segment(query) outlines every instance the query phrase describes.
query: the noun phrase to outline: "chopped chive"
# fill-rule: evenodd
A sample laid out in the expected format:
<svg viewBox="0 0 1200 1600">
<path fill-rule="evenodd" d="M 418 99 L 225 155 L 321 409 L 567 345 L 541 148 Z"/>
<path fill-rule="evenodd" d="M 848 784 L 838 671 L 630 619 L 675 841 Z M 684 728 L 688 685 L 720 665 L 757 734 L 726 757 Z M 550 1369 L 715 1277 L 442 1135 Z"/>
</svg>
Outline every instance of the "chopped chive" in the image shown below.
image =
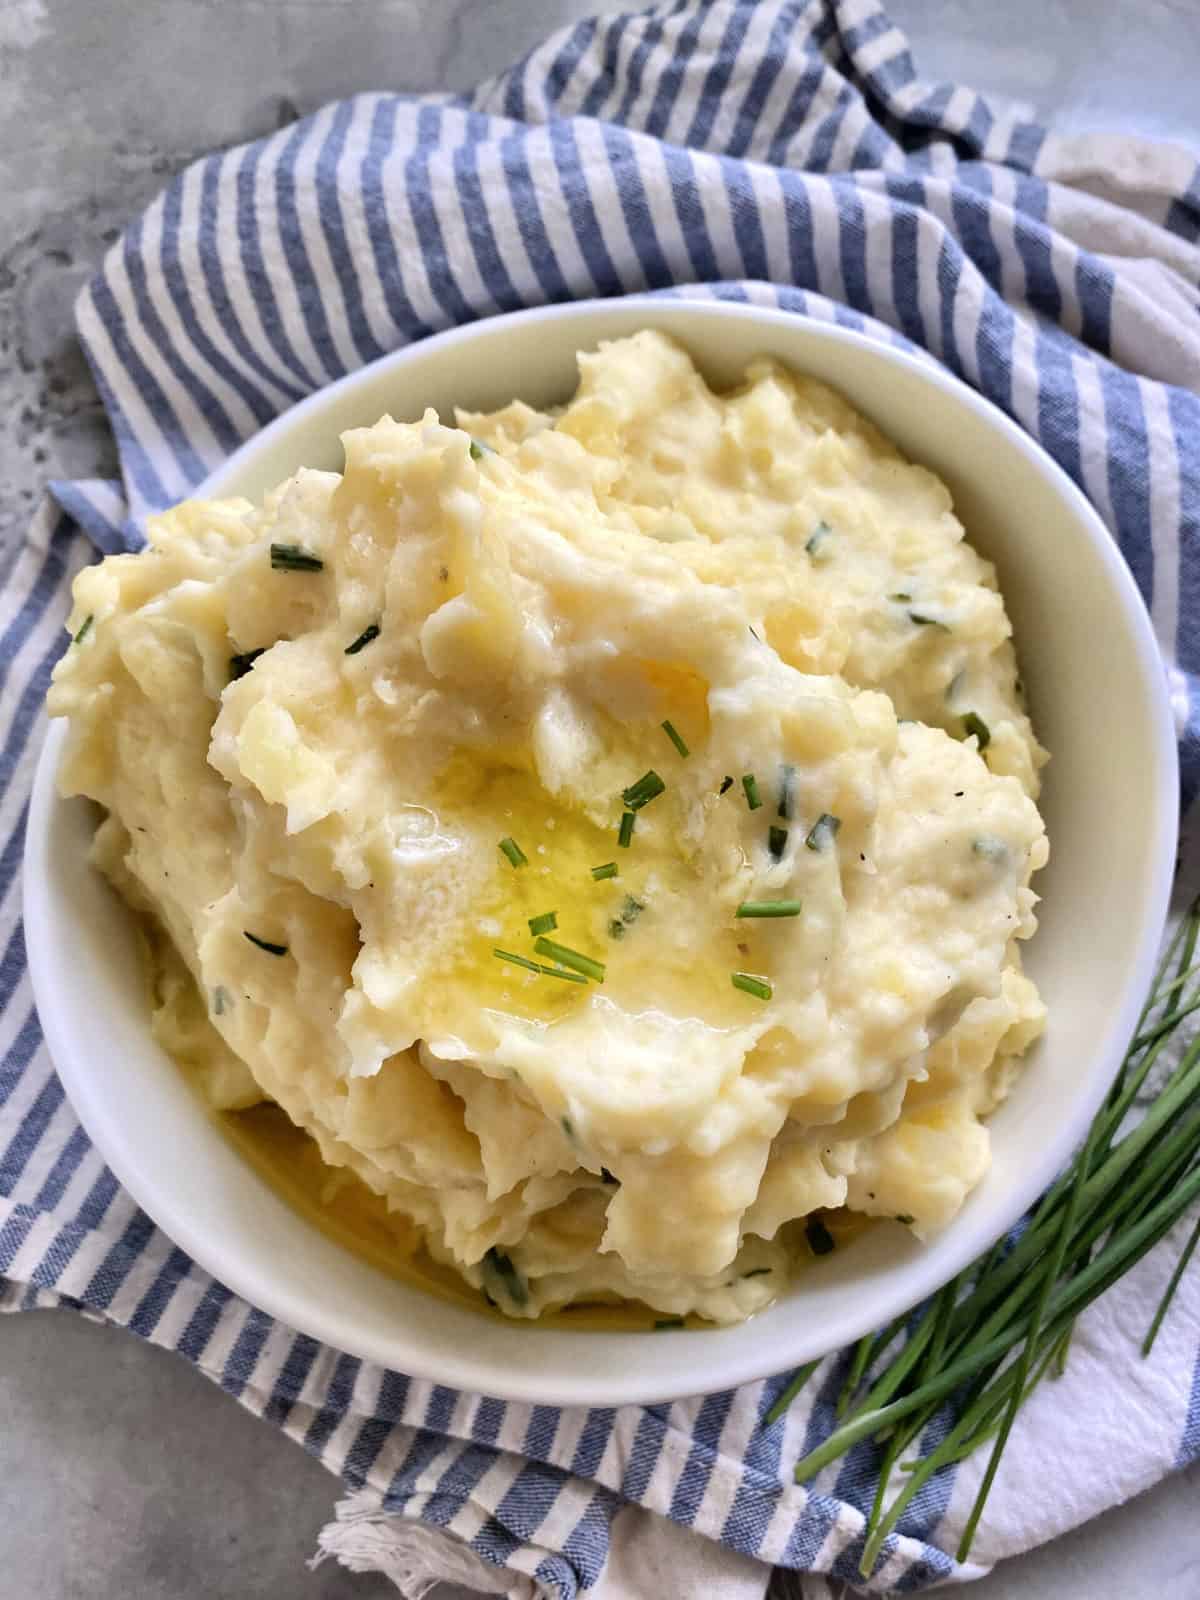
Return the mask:
<svg viewBox="0 0 1200 1600">
<path fill-rule="evenodd" d="M 233 655 L 229 659 L 230 682 L 236 681 L 247 674 L 252 668 L 257 659 L 266 653 L 265 647 Z"/>
<path fill-rule="evenodd" d="M 760 808 L 763 803 L 759 792 L 756 778 L 754 774 L 747 774 L 742 777 L 742 784 L 750 811 Z"/>
<path fill-rule="evenodd" d="M 654 1331 L 658 1331 L 685 1327 L 685 1320 L 681 1317 L 666 1318 L 656 1319 L 653 1325 Z"/>
<path fill-rule="evenodd" d="M 785 820 L 791 820 L 794 810 L 795 766 L 784 762 L 780 770 L 780 792 L 777 813 L 778 817 Z"/>
<path fill-rule="evenodd" d="M 478 461 L 488 454 L 495 453 L 493 447 L 472 437 L 469 446 L 469 452 L 472 459 Z"/>
<path fill-rule="evenodd" d="M 227 1007 L 227 1003 L 229 998 L 226 990 L 223 986 L 219 985 L 213 990 L 212 1007 L 213 1014 L 219 1016 L 223 1014 Z"/>
<path fill-rule="evenodd" d="M 273 569 L 303 572 L 314 572 L 323 570 L 324 563 L 321 558 L 296 545 L 273 543 L 270 546 L 270 564 Z"/>
<path fill-rule="evenodd" d="M 888 599 L 895 603 L 904 603 L 911 602 L 913 596 L 908 592 L 896 592 L 889 595 Z"/>
<path fill-rule="evenodd" d="M 773 988 L 769 981 L 757 976 L 741 972 L 733 972 L 731 976 L 731 981 L 734 988 L 765 1001 L 772 998 Z"/>
<path fill-rule="evenodd" d="M 841 826 L 840 818 L 827 813 L 822 813 L 810 830 L 806 838 L 806 846 L 813 851 L 822 851 L 832 844 Z"/>
<path fill-rule="evenodd" d="M 781 859 L 786 849 L 789 829 L 773 825 L 768 829 L 768 848 L 771 858 L 777 861 Z"/>
<path fill-rule="evenodd" d="M 915 1217 L 911 1214 L 905 1213 L 897 1214 L 894 1220 L 899 1223 L 910 1227 L 915 1221 Z"/>
<path fill-rule="evenodd" d="M 628 925 L 635 922 L 645 908 L 644 904 L 638 901 L 632 895 L 627 895 L 623 903 L 621 915 L 623 921 Z"/>
<path fill-rule="evenodd" d="M 84 640 L 94 624 L 94 614 L 89 614 L 85 619 L 72 639 L 72 644 L 79 644 Z"/>
<path fill-rule="evenodd" d="M 729 789 L 733 787 L 734 779 L 731 775 L 726 775 L 721 784 L 718 793 L 723 796 Z"/>
<path fill-rule="evenodd" d="M 560 1118 L 560 1124 L 565 1135 L 569 1140 L 574 1141 L 576 1136 L 570 1118 L 563 1114 Z"/>
<path fill-rule="evenodd" d="M 741 1275 L 743 1279 L 753 1278 L 762 1275 L 767 1275 L 771 1273 L 772 1268 L 767 1266 L 762 1266 L 746 1271 Z"/>
<path fill-rule="evenodd" d="M 823 1256 L 833 1251 L 836 1247 L 836 1242 L 826 1226 L 819 1218 L 811 1217 L 806 1222 L 805 1232 L 808 1245 L 815 1255 Z"/>
<path fill-rule="evenodd" d="M 594 880 L 600 881 L 617 877 L 619 871 L 615 861 L 596 866 L 591 869 L 591 875 Z"/>
<path fill-rule="evenodd" d="M 803 903 L 797 899 L 775 901 L 743 901 L 737 908 L 735 915 L 739 918 L 788 918 L 800 915 Z"/>
<path fill-rule="evenodd" d="M 535 944 L 535 953 L 548 956 L 560 964 L 598 982 L 603 982 L 605 973 L 605 964 L 544 937 L 539 937 Z"/>
<path fill-rule="evenodd" d="M 518 954 L 494 947 L 492 952 L 494 957 L 501 960 L 521 967 L 537 974 L 541 970 L 539 964 Z"/>
<path fill-rule="evenodd" d="M 908 615 L 911 621 L 917 626 L 931 626 L 943 629 L 945 631 L 951 631 L 949 625 L 943 620 L 915 610 L 910 609 Z"/>
<path fill-rule="evenodd" d="M 664 720 L 661 725 L 663 730 L 671 741 L 677 751 L 682 758 L 687 758 L 690 754 L 689 748 L 670 720 Z"/>
<path fill-rule="evenodd" d="M 554 930 L 557 926 L 557 918 L 556 911 L 551 911 L 528 919 L 528 925 L 531 935 L 537 936 Z"/>
<path fill-rule="evenodd" d="M 528 859 L 518 844 L 509 836 L 499 842 L 499 848 L 515 869 L 526 865 Z"/>
<path fill-rule="evenodd" d="M 381 629 L 379 623 L 372 623 L 355 639 L 353 643 L 344 650 L 344 655 L 351 656 L 357 654 L 380 635 Z"/>
<path fill-rule="evenodd" d="M 512 1302 L 520 1306 L 526 1305 L 528 1298 L 528 1286 L 508 1255 L 493 1246 L 484 1255 L 482 1265 L 485 1271 L 490 1272 L 497 1283 Z"/>
<path fill-rule="evenodd" d="M 976 736 L 978 743 L 978 749 L 981 754 L 987 747 L 991 738 L 990 727 L 972 710 L 965 714 L 962 719 L 964 728 L 964 737 Z"/>
<path fill-rule="evenodd" d="M 618 835 L 618 845 L 623 848 L 628 848 L 631 843 L 637 814 L 632 810 L 626 810 L 621 817 Z"/>
<path fill-rule="evenodd" d="M 626 924 L 619 919 L 611 919 L 608 925 L 608 934 L 610 938 L 621 940 L 625 935 L 626 929 Z"/>
<path fill-rule="evenodd" d="M 560 967 L 555 967 L 539 964 L 536 970 L 542 975 L 556 978 L 566 981 L 579 984 L 586 984 L 587 980 L 584 976 Z"/>
<path fill-rule="evenodd" d="M 254 945 L 264 951 L 278 957 L 285 956 L 288 952 L 288 946 L 271 942 L 260 938 L 247 930 L 243 930 L 245 938 Z"/>
<path fill-rule="evenodd" d="M 622 798 L 627 808 L 632 811 L 636 811 L 664 792 L 666 785 L 660 776 L 651 769 L 632 785 L 623 791 Z"/>
<path fill-rule="evenodd" d="M 806 552 L 815 563 L 822 563 L 830 558 L 832 551 L 830 547 L 833 536 L 833 529 L 822 519 L 816 525 L 805 545 Z"/>
</svg>

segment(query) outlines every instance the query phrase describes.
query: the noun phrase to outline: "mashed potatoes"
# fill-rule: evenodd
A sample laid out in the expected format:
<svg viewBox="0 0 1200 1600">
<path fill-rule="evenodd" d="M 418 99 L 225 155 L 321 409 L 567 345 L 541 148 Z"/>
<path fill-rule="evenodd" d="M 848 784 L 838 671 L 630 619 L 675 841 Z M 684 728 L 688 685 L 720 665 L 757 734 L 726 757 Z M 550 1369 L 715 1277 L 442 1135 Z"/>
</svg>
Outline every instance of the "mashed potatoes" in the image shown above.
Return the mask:
<svg viewBox="0 0 1200 1600">
<path fill-rule="evenodd" d="M 379 424 L 345 435 L 345 473 L 301 471 L 264 502 L 187 503 L 155 520 L 146 553 L 108 559 L 76 580 L 73 644 L 57 672 L 49 706 L 72 721 L 63 786 L 103 805 L 95 857 L 134 906 L 154 912 L 185 965 L 167 984 L 167 1007 L 221 1107 L 268 1099 L 424 1233 L 428 1249 L 514 1315 L 614 1295 L 730 1323 L 779 1292 L 812 1212 L 845 1206 L 931 1232 L 952 1217 L 988 1165 L 987 1115 L 1044 1018 L 1017 951 L 1035 927 L 1030 877 L 1048 853 L 1035 798 L 1041 753 L 1022 708 L 1007 618 L 991 567 L 966 544 L 942 483 L 904 460 L 832 391 L 761 361 L 734 394 L 715 396 L 673 343 L 649 331 L 581 356 L 578 394 L 557 416 L 515 403 L 493 415 Z"/>
</svg>

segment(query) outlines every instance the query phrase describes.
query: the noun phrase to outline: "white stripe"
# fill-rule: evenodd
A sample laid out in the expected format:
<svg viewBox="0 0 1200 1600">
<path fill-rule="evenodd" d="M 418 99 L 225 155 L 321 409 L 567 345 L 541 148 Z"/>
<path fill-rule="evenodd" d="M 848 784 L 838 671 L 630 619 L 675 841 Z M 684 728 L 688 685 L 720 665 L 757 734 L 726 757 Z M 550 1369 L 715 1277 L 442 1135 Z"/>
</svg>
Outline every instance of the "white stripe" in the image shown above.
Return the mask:
<svg viewBox="0 0 1200 1600">
<path fill-rule="evenodd" d="M 469 1545 L 478 1535 L 494 1509 L 511 1487 L 524 1464 L 521 1459 L 508 1454 L 502 1454 L 493 1461 L 475 1487 L 470 1497 L 447 1525 L 447 1531 Z"/>
<path fill-rule="evenodd" d="M 1176 634 L 1179 624 L 1179 534 L 1181 510 L 1180 472 L 1175 434 L 1165 390 L 1161 384 L 1138 379 L 1138 388 L 1144 411 L 1148 443 L 1148 478 L 1154 489 L 1149 498 L 1151 540 L 1154 562 L 1151 616 L 1160 647 L 1168 663 L 1175 660 Z"/>
<path fill-rule="evenodd" d="M 112 249 L 106 259 L 103 277 L 120 313 L 126 337 L 163 394 L 178 424 L 180 433 L 207 468 L 215 465 L 225 453 L 206 417 L 170 369 L 157 342 L 150 337 L 135 302 L 134 291 L 128 275 L 123 249 Z M 172 461 L 176 458 L 174 442 L 161 428 L 156 410 L 154 414 L 155 431 L 163 441 Z M 123 379 L 117 392 L 124 400 L 124 390 L 133 391 L 137 383 L 123 366 Z M 161 213 L 160 206 L 151 209 Z M 148 449 L 148 440 L 141 440 Z M 155 466 L 160 466 L 155 454 Z"/>
<path fill-rule="evenodd" d="M 289 405 L 293 399 L 287 388 L 302 384 L 300 379 L 276 350 L 267 333 L 258 297 L 249 287 L 243 253 L 235 242 L 238 238 L 240 223 L 238 187 L 240 163 L 247 147 L 238 147 L 220 159 L 216 190 L 217 212 L 213 232 L 220 243 L 218 249 L 225 289 L 240 332 L 269 372 L 278 374 L 277 384 Z"/>
<path fill-rule="evenodd" d="M 804 1514 L 807 1504 L 807 1494 L 802 1490 L 786 1488 L 777 1504 L 755 1556 L 765 1564 L 776 1565 L 784 1555 L 797 1519 Z"/>
<path fill-rule="evenodd" d="M 1024 264 L 1015 243 L 1016 212 L 1015 207 L 1017 175 L 1007 168 L 998 166 L 991 169 L 992 183 L 992 199 L 989 209 L 990 232 L 1000 261 L 1001 277 L 998 292 L 1015 314 L 1019 316 L 1019 304 L 1026 301 L 1026 284 Z"/>
<path fill-rule="evenodd" d="M 285 253 L 276 193 L 277 175 L 284 149 L 294 132 L 290 127 L 277 133 L 263 143 L 255 175 L 254 202 L 258 241 L 264 272 L 273 290 L 280 321 L 294 353 L 314 382 L 319 384 L 323 376 L 332 377 L 337 374 L 327 372 L 307 328 L 297 293 L 297 285 Z M 303 198 L 297 194 L 294 201 L 299 209 Z M 305 143 L 312 136 L 310 131 L 305 137 Z"/>
<path fill-rule="evenodd" d="M 321 1448 L 319 1458 L 334 1471 L 341 1472 L 347 1464 L 347 1457 L 365 1421 L 376 1414 L 380 1386 L 384 1377 L 383 1371 L 372 1363 L 363 1363 L 356 1371 L 349 1396 L 344 1405 L 343 1413 Z M 321 1403 L 326 1403 L 328 1397 L 324 1396 Z"/>
<path fill-rule="evenodd" d="M 336 174 L 347 251 L 353 260 L 358 277 L 363 314 L 373 338 L 385 350 L 395 347 L 397 330 L 389 316 L 372 244 L 371 229 L 365 212 L 365 193 L 360 177 L 363 162 L 368 152 L 371 124 L 382 94 L 362 94 L 355 98 L 353 115 L 347 128 Z"/>
<path fill-rule="evenodd" d="M 473 147 L 477 179 L 491 226 L 495 249 L 518 297 L 526 306 L 542 303 L 546 297 L 524 239 L 504 170 L 504 153 L 499 143 L 491 142 Z M 540 230 L 537 218 L 531 218 L 530 225 L 535 232 Z"/>
<path fill-rule="evenodd" d="M 733 227 L 730 196 L 724 181 L 720 165 L 713 157 L 700 154 L 692 157 L 698 196 L 705 226 L 721 277 L 735 279 L 742 277 L 746 271 Z"/>
<path fill-rule="evenodd" d="M 939 116 L 941 127 L 950 133 L 961 133 L 968 125 L 979 97 L 973 90 L 963 85 L 957 85 Z"/>
<path fill-rule="evenodd" d="M 262 394 L 265 402 L 274 410 L 283 409 L 292 399 L 277 379 L 267 378 L 249 364 L 230 338 L 223 321 L 217 314 L 209 295 L 208 279 L 201 262 L 199 244 L 204 173 L 201 163 L 193 163 L 183 172 L 180 202 L 180 218 L 177 245 L 180 267 L 186 279 L 196 319 L 210 341 L 243 376 L 247 385 Z M 238 252 L 228 247 L 221 252 L 222 275 L 233 300 L 233 280 L 238 274 L 230 258 Z M 248 343 L 255 345 L 254 329 L 239 312 L 240 327 Z M 213 224 L 218 238 L 223 226 L 232 231 L 233 219 L 226 210 L 224 224 L 219 215 Z M 213 189 L 214 206 L 221 210 L 220 179 Z M 263 354 L 269 365 L 274 365 L 273 356 Z M 220 173 L 230 164 L 222 160 Z"/>
<path fill-rule="evenodd" d="M 798 80 L 808 67 L 808 59 L 802 49 L 794 49 L 792 41 L 802 38 L 805 30 L 820 13 L 821 0 L 811 0 L 797 20 L 792 35 L 785 43 L 787 55 L 781 70 L 777 73 L 765 99 L 757 110 L 755 129 L 745 158 L 765 162 L 778 129 L 782 122 Z"/>
<path fill-rule="evenodd" d="M 1048 229 L 1050 251 L 1050 268 L 1061 297 L 1061 308 L 1057 324 L 1074 338 L 1080 338 L 1083 330 L 1083 309 L 1077 286 L 1076 273 L 1080 258 L 1080 252 L 1068 237 L 1053 229 Z"/>
<path fill-rule="evenodd" d="M 747 1447 L 758 1426 L 758 1410 L 762 1395 L 762 1381 L 744 1385 L 737 1391 L 720 1433 L 707 1484 L 693 1523 L 696 1530 L 716 1539 L 720 1537 L 736 1498 L 740 1482 L 737 1465 L 744 1460 Z"/>
<path fill-rule="evenodd" d="M 829 179 L 810 178 L 806 186 L 810 205 L 812 242 L 820 292 L 832 301 L 845 301 L 846 293 L 840 258 L 840 223 Z"/>
<path fill-rule="evenodd" d="M 586 295 L 594 286 L 569 216 L 562 181 L 562 175 L 555 160 L 549 134 L 540 130 L 524 141 L 523 148 L 531 181 L 536 190 L 550 250 L 569 289 L 574 295 Z"/>
<path fill-rule="evenodd" d="M 89 1146 L 71 1175 L 55 1208 L 55 1216 L 59 1223 L 74 1222 L 78 1219 L 81 1207 L 105 1170 L 105 1164 L 94 1147 Z M 29 1071 L 53 1071 L 46 1048 L 42 1045 L 36 1054 Z M 96 1253 L 103 1245 L 103 1234 L 92 1233 L 88 1242 L 80 1246 L 81 1252 L 100 1258 Z"/>
<path fill-rule="evenodd" d="M 851 171 L 853 158 L 864 132 L 873 121 L 863 106 L 856 101 L 851 101 L 846 109 L 834 140 L 827 165 L 827 171 L 834 173 L 843 173 Z"/>
<path fill-rule="evenodd" d="M 886 197 L 860 189 L 865 235 L 865 272 L 868 291 L 875 318 L 894 327 L 899 327 L 899 317 L 894 298 L 893 269 L 894 226 L 895 214 L 894 206 Z"/>
<path fill-rule="evenodd" d="M 839 1508 L 812 1563 L 813 1570 L 827 1572 L 844 1551 L 863 1531 L 865 1519 L 859 1511 L 845 1502 L 838 1501 Z"/>
<path fill-rule="evenodd" d="M 257 430 L 259 423 L 241 396 L 213 367 L 193 342 L 185 327 L 174 295 L 168 291 L 163 261 L 164 205 L 161 197 L 146 212 L 142 226 L 142 248 L 147 296 L 165 331 L 169 346 L 204 385 L 227 415 L 234 429 L 244 438 Z M 214 430 L 205 421 L 205 430 L 212 438 L 214 450 L 223 455 L 228 447 L 218 441 Z M 157 358 L 158 344 L 147 337 L 147 342 Z M 190 442 L 195 443 L 190 426 L 184 424 Z M 185 417 L 176 407 L 182 424 Z M 188 396 L 188 406 L 195 405 Z M 169 381 L 178 384 L 172 375 Z"/>
<path fill-rule="evenodd" d="M 363 363 L 351 334 L 347 307 L 319 211 L 316 166 L 333 125 L 337 104 L 332 103 L 321 110 L 314 119 L 295 158 L 292 171 L 300 230 L 314 282 L 320 291 L 319 297 L 331 341 L 343 371 L 352 371 Z M 338 375 L 336 368 L 330 375 Z M 319 181 L 328 184 L 328 178 Z"/>
<path fill-rule="evenodd" d="M 76 306 L 76 325 L 110 387 L 116 395 L 130 427 L 169 499 L 180 499 L 187 493 L 188 483 L 155 418 L 147 408 L 138 389 L 126 376 L 123 363 L 117 355 L 106 325 L 99 317 L 89 286 L 82 291 Z M 127 484 L 133 509 L 142 513 L 149 508 L 135 479 L 127 473 Z"/>
<path fill-rule="evenodd" d="M 381 190 L 401 281 L 410 304 L 419 320 L 431 328 L 438 329 L 447 326 L 448 318 L 433 294 L 408 196 L 407 164 L 415 139 L 418 107 L 408 101 L 400 105 L 395 121 L 390 149 L 382 164 L 380 176 Z"/>
<path fill-rule="evenodd" d="M 660 140 L 647 139 L 638 141 L 638 155 L 656 234 L 672 276 L 686 280 L 693 272 L 684 233 L 675 202 L 665 156 L 665 147 Z M 692 157 L 690 164 L 694 172 L 696 160 Z"/>
<path fill-rule="evenodd" d="M 668 120 L 662 135 L 668 142 L 682 143 L 689 132 L 711 62 L 717 54 L 729 20 L 730 7 L 713 4 L 698 33 L 692 52 L 684 65 Z M 681 23 L 686 24 L 691 18 L 690 12 L 681 15 Z"/>
<path fill-rule="evenodd" d="M 644 283 L 644 274 L 614 186 L 611 193 L 608 170 L 608 157 L 597 123 L 582 119 L 573 128 L 581 163 L 586 170 L 602 174 L 600 181 L 591 188 L 590 194 L 597 224 L 613 264 L 624 286 L 628 289 Z"/>
<path fill-rule="evenodd" d="M 791 274 L 790 233 L 782 184 L 777 170 L 758 163 L 747 163 L 744 169 L 752 186 L 764 244 L 768 278 L 778 282 L 786 282 Z"/>
<path fill-rule="evenodd" d="M 823 64 L 819 78 L 809 102 L 804 120 L 799 123 L 789 137 L 781 156 L 781 164 L 804 171 L 810 167 L 817 138 L 825 121 L 836 107 L 839 94 L 845 82 L 828 64 Z"/>
<path fill-rule="evenodd" d="M 734 67 L 723 90 L 703 148 L 714 153 L 726 151 L 740 115 L 747 88 L 760 59 L 764 56 L 772 28 L 777 20 L 779 7 L 774 4 L 754 6 L 738 52 Z M 755 112 L 760 118 L 765 107 L 759 106 Z M 779 77 L 790 77 L 786 71 L 781 71 Z M 693 112 L 697 102 L 693 100 Z"/>
<path fill-rule="evenodd" d="M 908 49 L 908 40 L 898 27 L 892 26 L 884 32 L 858 48 L 854 55 L 856 70 L 864 77 L 877 71 Z M 843 6 L 839 14 L 839 26 L 844 29 L 854 25 L 846 16 L 847 7 Z M 865 11 L 871 15 L 877 14 L 876 0 L 865 0 Z"/>
</svg>

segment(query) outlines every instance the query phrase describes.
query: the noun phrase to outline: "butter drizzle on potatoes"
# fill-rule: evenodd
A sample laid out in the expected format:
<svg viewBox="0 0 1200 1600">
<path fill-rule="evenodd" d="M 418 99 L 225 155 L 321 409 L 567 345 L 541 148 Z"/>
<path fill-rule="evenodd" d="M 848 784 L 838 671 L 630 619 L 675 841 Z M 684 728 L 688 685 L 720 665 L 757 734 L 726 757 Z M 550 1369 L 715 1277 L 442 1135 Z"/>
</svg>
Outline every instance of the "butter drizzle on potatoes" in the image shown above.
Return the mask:
<svg viewBox="0 0 1200 1600">
<path fill-rule="evenodd" d="M 666 1314 L 735 1322 L 770 1301 L 786 1283 L 798 1218 L 845 1205 L 931 1232 L 950 1219 L 988 1166 L 987 1115 L 1044 1019 L 1015 944 L 1035 931 L 1031 878 L 1048 853 L 1036 799 L 1041 752 L 1020 703 L 1009 626 L 991 567 L 966 545 L 943 484 L 909 463 L 829 389 L 762 361 L 733 394 L 713 395 L 679 346 L 648 331 L 581 356 L 578 394 L 557 416 L 515 403 L 492 415 L 378 424 L 346 435 L 343 475 L 301 470 L 257 508 L 244 501 L 190 502 L 154 520 L 147 552 L 108 559 L 76 579 L 72 645 L 56 673 L 49 708 L 72 721 L 62 786 L 106 807 L 94 857 L 133 904 L 152 909 L 207 1005 L 207 1021 L 177 974 L 165 991 L 191 1058 L 213 1044 L 208 1086 L 218 1105 L 276 1101 L 335 1167 L 348 1168 L 423 1230 L 428 1248 L 514 1316 L 604 1296 L 637 1299 Z"/>
</svg>

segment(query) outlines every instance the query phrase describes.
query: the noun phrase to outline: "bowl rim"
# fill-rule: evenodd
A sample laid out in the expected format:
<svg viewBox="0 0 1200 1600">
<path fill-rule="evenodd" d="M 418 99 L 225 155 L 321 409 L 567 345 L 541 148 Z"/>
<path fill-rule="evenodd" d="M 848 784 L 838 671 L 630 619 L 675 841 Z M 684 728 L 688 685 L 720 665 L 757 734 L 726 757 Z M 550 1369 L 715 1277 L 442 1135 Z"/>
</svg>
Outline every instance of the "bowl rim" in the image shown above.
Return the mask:
<svg viewBox="0 0 1200 1600">
<path fill-rule="evenodd" d="M 431 336 L 366 364 L 300 401 L 242 444 L 195 489 L 189 499 L 222 496 L 251 459 L 301 422 L 339 408 L 343 396 L 391 369 L 515 324 L 584 318 L 626 323 L 641 309 L 660 327 L 699 316 L 748 319 L 766 330 L 779 326 L 823 344 L 856 346 L 908 369 L 1007 437 L 1029 465 L 1074 512 L 1119 602 L 1153 710 L 1156 814 L 1146 821 L 1161 842 L 1143 885 L 1144 916 L 1105 1053 L 1098 1051 L 1072 1097 L 1070 1112 L 983 1220 L 961 1213 L 949 1226 L 959 1234 L 958 1245 L 932 1274 L 925 1255 L 903 1278 L 872 1291 L 865 1314 L 844 1317 L 835 1332 L 804 1339 L 803 1319 L 797 1319 L 795 1351 L 781 1368 L 776 1353 L 755 1356 L 754 1319 L 734 1330 L 745 1334 L 735 1353 L 724 1351 L 716 1369 L 698 1377 L 710 1330 L 681 1330 L 676 1378 L 639 1381 L 636 1370 L 575 1371 L 563 1378 L 511 1372 L 483 1346 L 470 1358 L 428 1339 L 408 1349 L 409 1329 L 397 1325 L 393 1340 L 350 1336 L 326 1302 L 282 1287 L 236 1251 L 226 1260 L 224 1243 L 198 1236 L 186 1211 L 170 1194 L 143 1180 L 135 1159 L 136 1138 L 106 1107 L 101 1075 L 92 1071 L 53 1003 L 56 975 L 46 885 L 53 811 L 64 804 L 55 786 L 67 728 L 57 718 L 51 725 L 38 759 L 24 847 L 22 896 L 31 983 L 51 1058 L 84 1128 L 113 1173 L 138 1205 L 205 1270 L 253 1305 L 336 1348 L 429 1380 L 520 1402 L 606 1406 L 671 1400 L 734 1387 L 844 1347 L 925 1299 L 1011 1227 L 1052 1179 L 1100 1106 L 1131 1034 L 1154 967 L 1171 891 L 1177 831 L 1178 755 L 1165 670 L 1140 594 L 1114 540 L 1082 492 L 1041 446 L 1004 412 L 929 356 L 845 326 L 777 308 L 667 293 L 555 304 L 487 318 Z M 522 1326 L 522 1330 L 552 1340 L 559 1330 Z M 630 1332 L 595 1336 L 627 1340 Z M 606 335 L 589 328 L 589 343 Z"/>
</svg>

